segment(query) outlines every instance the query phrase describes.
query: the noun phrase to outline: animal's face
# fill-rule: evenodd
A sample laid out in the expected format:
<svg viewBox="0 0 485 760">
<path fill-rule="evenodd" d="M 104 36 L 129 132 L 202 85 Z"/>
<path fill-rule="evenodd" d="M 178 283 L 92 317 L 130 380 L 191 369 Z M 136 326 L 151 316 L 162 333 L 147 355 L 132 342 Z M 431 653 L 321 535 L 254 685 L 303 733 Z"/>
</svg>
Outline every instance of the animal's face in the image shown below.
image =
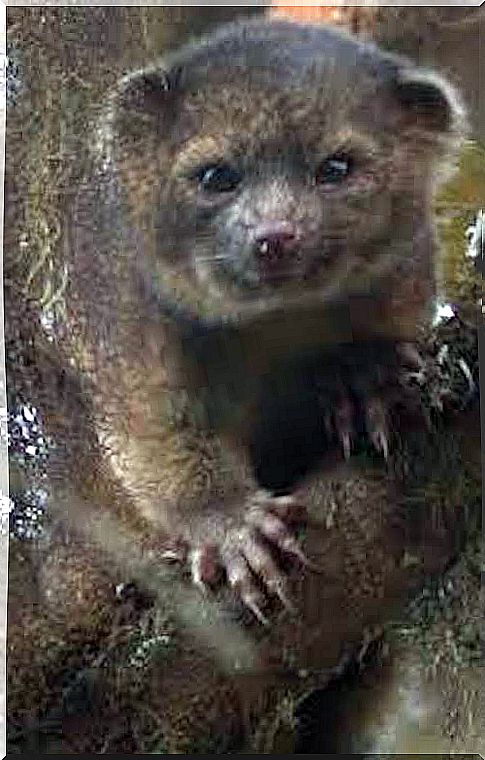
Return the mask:
<svg viewBox="0 0 485 760">
<path fill-rule="evenodd" d="M 171 166 L 163 205 L 177 210 L 181 223 L 177 231 L 177 241 L 185 239 L 194 276 L 211 283 L 213 288 L 229 290 L 238 301 L 254 301 L 302 290 L 329 289 L 362 259 L 372 255 L 374 245 L 385 243 L 392 232 L 392 200 L 393 142 L 389 135 L 373 135 L 353 111 L 351 102 L 333 102 L 329 92 L 310 79 L 307 91 L 273 91 L 253 86 L 226 87 L 210 96 L 205 90 L 190 102 L 194 132 L 181 146 Z"/>
<path fill-rule="evenodd" d="M 325 297 L 369 281 L 391 267 L 396 244 L 409 243 L 407 255 L 412 255 L 413 226 L 429 202 L 430 177 L 439 141 L 453 128 L 454 106 L 441 84 L 413 72 L 400 75 L 398 65 L 377 51 L 325 29 L 274 22 L 265 24 L 267 40 L 257 25 L 238 26 L 209 40 L 204 47 L 184 53 L 167 76 L 156 71 L 148 78 L 131 79 L 125 92 L 124 115 L 132 118 L 129 128 L 133 143 L 125 143 L 122 165 L 136 196 L 138 182 L 147 194 L 143 224 L 154 233 L 154 256 L 163 281 L 175 290 L 195 293 L 208 303 L 243 310 L 288 302 L 307 293 Z"/>
</svg>

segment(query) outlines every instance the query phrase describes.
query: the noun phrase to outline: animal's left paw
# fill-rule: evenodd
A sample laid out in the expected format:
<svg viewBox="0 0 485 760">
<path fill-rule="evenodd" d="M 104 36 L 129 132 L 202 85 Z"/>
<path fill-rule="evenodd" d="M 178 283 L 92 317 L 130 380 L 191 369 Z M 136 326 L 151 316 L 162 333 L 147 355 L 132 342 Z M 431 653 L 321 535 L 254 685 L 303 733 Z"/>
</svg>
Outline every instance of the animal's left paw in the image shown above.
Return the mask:
<svg viewBox="0 0 485 760">
<path fill-rule="evenodd" d="M 355 449 L 358 440 L 366 441 L 387 460 L 391 451 L 393 431 L 393 411 L 403 399 L 406 392 L 401 382 L 401 374 L 411 363 L 413 368 L 419 364 L 419 357 L 408 347 L 386 341 L 375 341 L 345 346 L 339 353 L 324 369 L 319 379 L 320 401 L 324 411 L 326 431 L 330 440 L 336 440 L 341 448 L 343 455 L 347 459 Z"/>
</svg>

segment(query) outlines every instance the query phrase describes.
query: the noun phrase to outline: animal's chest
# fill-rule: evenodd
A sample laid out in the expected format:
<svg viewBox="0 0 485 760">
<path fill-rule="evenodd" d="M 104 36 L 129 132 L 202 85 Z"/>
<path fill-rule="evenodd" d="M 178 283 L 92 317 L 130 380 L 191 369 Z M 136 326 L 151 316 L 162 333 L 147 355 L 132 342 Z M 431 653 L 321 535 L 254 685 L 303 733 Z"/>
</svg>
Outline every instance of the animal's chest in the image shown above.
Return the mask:
<svg viewBox="0 0 485 760">
<path fill-rule="evenodd" d="M 231 440 L 249 449 L 257 477 L 262 485 L 273 490 L 284 491 L 302 477 L 325 453 L 327 441 L 325 433 L 325 414 L 320 402 L 321 386 L 328 371 L 327 353 L 328 347 L 288 341 L 285 345 L 283 335 L 275 336 L 275 342 L 267 342 L 239 334 L 226 334 L 205 338 L 205 344 L 200 343 L 197 371 L 198 381 L 192 392 L 192 407 L 200 425 L 205 426 L 213 433 L 230 436 Z"/>
<path fill-rule="evenodd" d="M 297 354 L 285 361 L 279 362 L 260 382 L 250 434 L 249 447 L 256 476 L 261 485 L 273 491 L 285 493 L 317 465 L 326 453 L 328 446 L 328 433 L 326 427 L 326 409 L 322 402 L 326 389 L 329 369 L 328 352 L 323 349 Z"/>
<path fill-rule="evenodd" d="M 342 356 L 349 358 L 354 350 L 348 346 L 365 345 L 367 341 L 389 340 L 394 334 L 394 325 L 383 318 L 382 303 L 372 295 L 363 295 L 296 311 L 267 314 L 250 324 L 217 326 L 187 337 L 184 347 L 191 387 L 192 409 L 200 425 L 219 435 L 228 435 L 232 441 L 249 449 L 257 476 L 261 484 L 273 490 L 285 490 L 306 474 L 326 453 L 329 443 L 327 430 L 329 402 L 338 395 L 339 371 Z M 366 361 L 366 350 L 357 362 Z"/>
</svg>

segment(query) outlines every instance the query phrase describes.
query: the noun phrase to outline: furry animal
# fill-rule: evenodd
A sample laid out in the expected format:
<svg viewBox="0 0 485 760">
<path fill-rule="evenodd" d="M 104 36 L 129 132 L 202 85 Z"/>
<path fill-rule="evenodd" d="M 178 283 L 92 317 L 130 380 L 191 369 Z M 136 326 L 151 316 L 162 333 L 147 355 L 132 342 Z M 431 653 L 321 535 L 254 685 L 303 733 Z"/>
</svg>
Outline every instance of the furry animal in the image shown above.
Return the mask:
<svg viewBox="0 0 485 760">
<path fill-rule="evenodd" d="M 439 77 L 330 28 L 261 19 L 228 25 L 152 67 L 127 75 L 109 95 L 93 148 L 93 165 L 74 203 L 68 231 L 69 282 L 66 344 L 91 405 L 104 466 L 123 492 L 127 511 L 143 524 L 148 543 L 161 557 L 188 560 L 194 582 L 205 588 L 223 576 L 263 623 L 265 594 L 274 595 L 289 607 L 284 568 L 286 559 L 307 563 L 292 528 L 302 512 L 292 497 L 294 487 L 341 445 L 347 457 L 362 432 L 386 455 L 389 432 L 382 392 L 399 363 L 397 347 L 413 341 L 430 312 L 434 293 L 435 234 L 431 198 L 462 133 L 464 114 L 456 92 Z"/>
</svg>

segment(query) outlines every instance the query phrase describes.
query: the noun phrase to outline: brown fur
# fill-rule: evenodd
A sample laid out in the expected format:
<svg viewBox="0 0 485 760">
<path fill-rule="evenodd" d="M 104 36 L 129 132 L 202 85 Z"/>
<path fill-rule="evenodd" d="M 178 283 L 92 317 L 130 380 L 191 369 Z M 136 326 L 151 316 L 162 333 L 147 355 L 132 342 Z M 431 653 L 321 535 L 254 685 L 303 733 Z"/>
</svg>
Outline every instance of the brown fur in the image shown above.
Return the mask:
<svg viewBox="0 0 485 760">
<path fill-rule="evenodd" d="M 91 395 L 96 431 L 106 462 L 134 511 L 168 541 L 178 536 L 194 549 L 217 544 L 226 571 L 254 551 L 263 565 L 251 564 L 265 577 L 276 572 L 255 534 L 245 523 L 259 493 L 250 452 L 262 413 L 262 387 L 285 376 L 288 361 L 298 374 L 304 352 L 381 336 L 392 342 L 414 338 L 433 297 L 434 232 L 430 208 L 437 166 L 459 134 L 461 111 L 456 98 L 438 78 L 329 30 L 260 20 L 225 28 L 203 43 L 182 50 L 164 65 L 128 76 L 110 96 L 95 153 L 93 174 L 87 180 L 74 209 L 69 239 L 70 265 L 68 345 Z M 267 219 L 289 220 L 301 234 L 300 261 L 293 276 L 277 287 L 262 282 L 253 253 L 255 228 Z M 224 161 L 243 168 L 242 186 L 224 197 L 204 196 L 192 174 L 202 166 Z M 312 178 L 325 157 L 341 151 L 351 152 L 356 168 L 348 181 L 331 188 L 316 187 Z M 253 589 L 247 568 L 234 584 Z M 271 456 L 278 433 L 262 452 Z M 307 390 L 288 387 L 288 398 Z"/>
</svg>

